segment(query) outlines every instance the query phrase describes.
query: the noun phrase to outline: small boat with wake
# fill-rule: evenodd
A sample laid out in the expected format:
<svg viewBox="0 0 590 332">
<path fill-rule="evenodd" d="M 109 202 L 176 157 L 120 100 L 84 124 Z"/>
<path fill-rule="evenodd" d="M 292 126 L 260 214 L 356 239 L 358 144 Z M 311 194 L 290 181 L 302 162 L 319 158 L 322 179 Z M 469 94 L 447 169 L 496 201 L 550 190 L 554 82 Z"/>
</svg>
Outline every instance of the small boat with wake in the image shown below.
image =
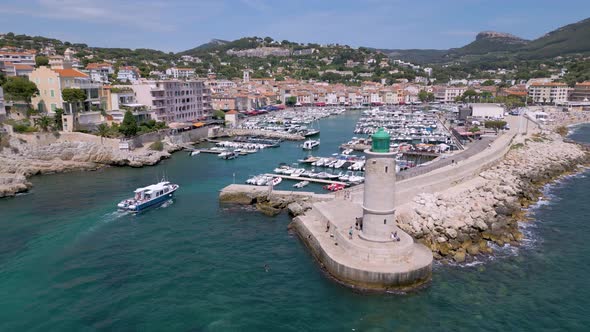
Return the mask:
<svg viewBox="0 0 590 332">
<path fill-rule="evenodd" d="M 120 202 L 117 206 L 119 209 L 134 212 L 138 212 L 172 199 L 175 192 L 180 186 L 166 181 L 161 182 L 144 187 L 138 188 L 134 191 L 134 197 L 126 199 Z"/>
</svg>

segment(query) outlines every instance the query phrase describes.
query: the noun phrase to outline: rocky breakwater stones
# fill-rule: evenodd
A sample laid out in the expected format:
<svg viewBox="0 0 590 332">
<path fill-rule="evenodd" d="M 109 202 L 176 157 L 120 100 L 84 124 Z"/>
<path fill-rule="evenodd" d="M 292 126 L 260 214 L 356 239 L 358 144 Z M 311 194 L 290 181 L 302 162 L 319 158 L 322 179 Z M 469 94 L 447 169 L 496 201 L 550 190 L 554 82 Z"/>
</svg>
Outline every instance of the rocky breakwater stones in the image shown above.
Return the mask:
<svg viewBox="0 0 590 332">
<path fill-rule="evenodd" d="M 471 257 L 482 253 L 492 253 L 490 242 L 502 246 L 506 244 L 516 245 L 523 237 L 518 225 L 523 209 L 540 196 L 540 187 L 557 177 L 574 170 L 580 165 L 589 162 L 588 154 L 576 144 L 565 143 L 558 137 L 552 136 L 537 142 L 530 141 L 520 148 L 511 150 L 501 163 L 483 172 L 476 178 L 462 184 L 434 194 L 420 194 L 410 203 L 399 208 L 397 218 L 399 227 L 430 248 L 437 259 L 451 259 L 458 262 L 462 262 Z"/>
</svg>

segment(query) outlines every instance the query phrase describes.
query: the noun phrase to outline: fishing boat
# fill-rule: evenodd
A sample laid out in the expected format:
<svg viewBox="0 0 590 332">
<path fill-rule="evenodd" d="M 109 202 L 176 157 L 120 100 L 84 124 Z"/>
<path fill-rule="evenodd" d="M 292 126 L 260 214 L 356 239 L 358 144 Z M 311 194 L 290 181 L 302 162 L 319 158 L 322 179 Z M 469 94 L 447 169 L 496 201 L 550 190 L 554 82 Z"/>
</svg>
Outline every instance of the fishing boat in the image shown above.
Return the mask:
<svg viewBox="0 0 590 332">
<path fill-rule="evenodd" d="M 303 181 L 299 182 L 293 185 L 293 187 L 298 188 L 302 188 L 308 185 L 309 185 L 310 182 L 308 181 Z"/>
<path fill-rule="evenodd" d="M 166 201 L 172 198 L 175 192 L 180 186 L 166 181 L 161 182 L 144 187 L 138 188 L 134 191 L 134 197 L 126 199 L 117 204 L 118 208 L 127 211 L 138 212 Z"/>
<path fill-rule="evenodd" d="M 308 140 L 303 143 L 302 148 L 305 150 L 311 150 L 315 148 L 319 147 L 320 144 L 319 140 Z"/>
</svg>

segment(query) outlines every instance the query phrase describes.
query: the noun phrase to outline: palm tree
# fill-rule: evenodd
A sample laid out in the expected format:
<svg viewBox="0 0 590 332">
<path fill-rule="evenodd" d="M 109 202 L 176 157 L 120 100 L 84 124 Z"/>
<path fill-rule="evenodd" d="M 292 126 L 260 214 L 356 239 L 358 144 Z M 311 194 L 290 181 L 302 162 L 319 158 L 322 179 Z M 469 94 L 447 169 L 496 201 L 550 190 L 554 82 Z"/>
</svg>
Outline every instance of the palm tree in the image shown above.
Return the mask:
<svg viewBox="0 0 590 332">
<path fill-rule="evenodd" d="M 103 138 L 109 135 L 110 129 L 108 125 L 103 123 L 102 123 L 97 126 L 97 132 L 98 134 L 101 138 L 101 145 L 103 142 Z"/>
<path fill-rule="evenodd" d="M 51 124 L 53 122 L 51 118 L 46 115 L 42 115 L 37 121 L 37 124 L 42 130 L 46 132 Z"/>
</svg>

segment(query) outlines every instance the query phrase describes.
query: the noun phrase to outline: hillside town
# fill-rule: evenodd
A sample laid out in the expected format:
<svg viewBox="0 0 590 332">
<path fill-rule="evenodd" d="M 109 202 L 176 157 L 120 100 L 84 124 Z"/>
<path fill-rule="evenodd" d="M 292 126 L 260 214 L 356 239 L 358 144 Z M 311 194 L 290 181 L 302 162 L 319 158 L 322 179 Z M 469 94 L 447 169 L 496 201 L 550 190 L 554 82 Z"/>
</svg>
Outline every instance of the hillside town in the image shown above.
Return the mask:
<svg viewBox="0 0 590 332">
<path fill-rule="evenodd" d="M 401 79 L 391 83 L 384 79 L 379 82 L 363 81 L 354 86 L 311 79 L 301 80 L 280 77 L 253 78 L 251 69 L 243 70 L 241 79 L 218 78 L 215 72 L 210 71 L 202 78 L 189 66 L 172 65 L 163 72 L 152 72 L 149 77 L 143 77 L 138 67 L 125 65 L 117 66 L 114 61 L 90 62 L 83 66 L 74 49 L 68 48 L 60 55 L 53 48 L 47 47 L 40 51 L 4 46 L 0 51 L 0 68 L 6 78 L 21 77 L 33 83 L 38 91 L 30 96 L 30 101 L 5 93 L 0 95 L 0 117 L 24 121 L 28 107 L 37 115 L 54 115 L 57 109 L 64 110 L 63 131 L 93 130 L 102 123 L 120 123 L 126 110 L 131 111 L 138 121 L 152 120 L 168 123 L 189 123 L 209 119 L 215 110 L 226 112 L 232 110 L 245 113 L 272 107 L 378 106 L 429 103 L 484 102 L 508 103 L 509 106 L 534 105 L 547 105 L 583 109 L 590 107 L 590 82 L 580 82 L 571 87 L 561 81 L 564 71 L 545 77 L 506 81 L 499 78 L 477 79 L 453 79 L 444 84 L 438 84 L 432 76 L 432 68 L 415 65 L 405 61 L 386 58 L 380 60 L 379 66 L 402 65 L 422 74 L 413 80 Z M 262 47 L 239 51 L 231 50 L 227 53 L 239 57 L 289 56 L 293 53 L 279 47 Z M 83 91 L 83 99 L 74 103 L 64 98 L 63 89 L 75 89 Z M 202 61 L 189 56 L 182 56 L 182 63 Z M 305 49 L 294 52 L 313 54 L 315 49 Z M 500 77 L 506 70 L 498 69 L 495 73 Z M 347 65 L 357 65 L 350 60 Z M 376 60 L 367 58 L 368 63 Z"/>
</svg>

